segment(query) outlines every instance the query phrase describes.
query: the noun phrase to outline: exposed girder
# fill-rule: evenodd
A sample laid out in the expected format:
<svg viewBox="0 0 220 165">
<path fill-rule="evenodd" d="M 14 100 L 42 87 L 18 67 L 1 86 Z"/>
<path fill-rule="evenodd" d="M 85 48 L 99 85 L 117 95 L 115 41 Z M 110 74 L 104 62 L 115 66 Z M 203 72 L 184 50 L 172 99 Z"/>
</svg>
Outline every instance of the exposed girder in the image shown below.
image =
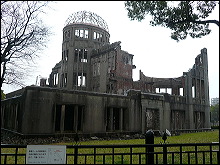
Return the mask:
<svg viewBox="0 0 220 165">
<path fill-rule="evenodd" d="M 69 16 L 65 23 L 65 27 L 66 26 L 73 23 L 82 23 L 91 24 L 99 27 L 104 29 L 108 32 L 109 32 L 107 23 L 99 16 L 96 14 L 92 12 L 88 11 L 81 11 L 74 13 Z"/>
</svg>

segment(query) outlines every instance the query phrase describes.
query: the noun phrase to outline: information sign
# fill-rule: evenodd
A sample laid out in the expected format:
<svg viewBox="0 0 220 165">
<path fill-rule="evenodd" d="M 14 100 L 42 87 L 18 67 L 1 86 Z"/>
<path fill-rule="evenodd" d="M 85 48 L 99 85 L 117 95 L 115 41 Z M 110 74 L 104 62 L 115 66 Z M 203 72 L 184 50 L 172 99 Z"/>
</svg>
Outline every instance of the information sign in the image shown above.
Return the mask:
<svg viewBox="0 0 220 165">
<path fill-rule="evenodd" d="M 29 164 L 66 164 L 66 146 L 60 145 L 27 145 L 26 158 L 26 163 Z"/>
</svg>

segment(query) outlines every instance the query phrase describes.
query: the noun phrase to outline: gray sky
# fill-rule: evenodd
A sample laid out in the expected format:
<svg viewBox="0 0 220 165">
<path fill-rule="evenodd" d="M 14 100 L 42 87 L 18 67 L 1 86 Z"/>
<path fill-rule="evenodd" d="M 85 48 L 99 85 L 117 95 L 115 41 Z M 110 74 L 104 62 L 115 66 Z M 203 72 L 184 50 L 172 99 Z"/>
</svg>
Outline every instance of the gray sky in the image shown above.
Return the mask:
<svg viewBox="0 0 220 165">
<path fill-rule="evenodd" d="M 59 1 L 52 4 L 52 10 L 48 10 L 46 15 L 44 15 L 45 24 L 51 26 L 54 35 L 50 37 L 47 47 L 43 52 L 41 56 L 37 61 L 38 66 L 34 73 L 32 73 L 30 78 L 26 80 L 26 85 L 30 85 L 35 84 L 37 75 L 48 78 L 55 64 L 61 60 L 62 50 L 62 30 L 68 17 L 73 13 L 84 10 L 90 11 L 95 13 L 104 19 L 108 25 L 110 36 L 110 43 L 121 41 L 121 49 L 134 55 L 133 62 L 137 68 L 133 70 L 133 80 L 139 80 L 139 69 L 147 76 L 161 78 L 173 78 L 182 76 L 183 72 L 187 72 L 193 66 L 196 56 L 200 54 L 201 49 L 207 48 L 209 73 L 210 98 L 219 97 L 219 26 L 210 23 L 210 27 L 212 31 L 209 35 L 202 38 L 193 39 L 189 37 L 183 41 L 177 42 L 170 38 L 171 30 L 163 27 L 153 27 L 149 25 L 150 16 L 147 16 L 145 20 L 141 22 L 136 21 L 132 21 L 128 18 L 127 13 L 124 7 L 124 1 Z M 6 85 L 3 85 L 4 92 L 7 93 L 19 89 L 19 87 L 14 87 Z M 210 15 L 210 19 L 215 19 L 219 20 L 219 7 L 217 6 L 214 12 Z"/>
</svg>

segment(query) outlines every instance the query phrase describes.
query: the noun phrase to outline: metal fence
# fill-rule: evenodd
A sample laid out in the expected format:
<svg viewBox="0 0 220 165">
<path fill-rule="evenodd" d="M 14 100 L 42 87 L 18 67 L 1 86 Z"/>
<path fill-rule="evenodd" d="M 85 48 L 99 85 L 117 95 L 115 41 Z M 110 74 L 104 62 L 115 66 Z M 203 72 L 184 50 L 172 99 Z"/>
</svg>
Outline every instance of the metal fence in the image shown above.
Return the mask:
<svg viewBox="0 0 220 165">
<path fill-rule="evenodd" d="M 66 145 L 66 164 L 219 164 L 219 142 L 214 142 L 212 143 L 197 143 L 175 144 L 152 144 L 120 145 Z M 26 164 L 26 149 L 27 145 L 19 145 L 1 144 L 1 164 Z"/>
</svg>

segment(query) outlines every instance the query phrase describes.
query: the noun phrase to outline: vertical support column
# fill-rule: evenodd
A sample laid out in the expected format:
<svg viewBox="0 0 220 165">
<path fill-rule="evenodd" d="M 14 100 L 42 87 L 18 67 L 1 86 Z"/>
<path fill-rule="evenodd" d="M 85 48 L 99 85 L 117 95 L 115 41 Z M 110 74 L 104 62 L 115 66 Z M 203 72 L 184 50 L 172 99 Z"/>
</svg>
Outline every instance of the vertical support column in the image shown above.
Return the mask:
<svg viewBox="0 0 220 165">
<path fill-rule="evenodd" d="M 52 127 L 54 131 L 53 131 L 55 134 L 56 130 L 56 121 L 57 123 L 56 119 L 57 109 L 57 105 L 55 104 L 54 109 L 53 113 L 54 111 L 53 121 L 55 121 Z"/>
<path fill-rule="evenodd" d="M 110 125 L 109 128 L 111 132 L 113 129 L 113 108 L 110 108 L 110 123 L 109 123 Z"/>
<path fill-rule="evenodd" d="M 119 125 L 120 123 L 119 128 L 119 129 L 122 133 L 123 129 L 123 108 L 120 108 L 120 113 L 119 117 L 120 115 L 120 120 Z"/>
<path fill-rule="evenodd" d="M 177 95 L 180 95 L 180 89 L 177 85 Z"/>
<path fill-rule="evenodd" d="M 15 112 L 14 125 L 14 129 L 17 130 L 17 115 L 18 111 L 17 113 L 18 109 L 18 104 L 16 104 L 15 107 Z"/>
<path fill-rule="evenodd" d="M 3 105 L 1 109 L 1 127 L 4 128 L 4 119 L 5 121 L 4 117 L 5 105 Z"/>
<path fill-rule="evenodd" d="M 141 104 L 142 108 L 142 134 L 145 134 L 146 130 L 146 107 L 142 105 Z"/>
<path fill-rule="evenodd" d="M 82 66 L 81 71 L 81 87 L 83 85 L 83 81 L 84 71 L 84 61 L 81 63 L 82 64 L 81 68 Z M 82 57 L 81 61 L 83 59 L 84 60 L 84 49 L 82 49 Z"/>
<path fill-rule="evenodd" d="M 196 80 L 196 96 L 200 101 L 201 97 L 201 78 L 197 79 Z"/>
<path fill-rule="evenodd" d="M 198 83 L 198 88 L 197 86 L 198 96 L 199 100 L 201 100 L 201 77 L 198 81 L 197 79 Z"/>
<path fill-rule="evenodd" d="M 65 105 L 62 105 L 61 110 L 61 115 L 60 128 L 61 133 L 63 133 L 64 129 L 64 125 L 65 115 Z"/>
<path fill-rule="evenodd" d="M 200 74 L 200 78 L 199 83 L 200 81 L 199 86 L 199 91 L 200 99 L 200 103 L 202 103 L 202 86 L 201 73 Z"/>
<path fill-rule="evenodd" d="M 76 49 L 78 50 L 77 53 L 77 63 L 76 68 L 77 66 L 76 71 L 76 91 L 78 88 L 78 84 L 79 86 L 78 82 L 79 70 L 79 53 L 80 49 Z"/>
<path fill-rule="evenodd" d="M 73 127 L 75 132 L 77 133 L 78 132 L 77 128 L 78 130 L 77 126 L 78 128 L 78 105 L 75 105 L 74 108 L 74 120 L 73 125 L 74 123 Z"/>
<path fill-rule="evenodd" d="M 195 84 L 194 85 L 194 97 L 197 98 L 198 96 L 198 91 L 197 84 L 198 86 L 197 79 L 195 76 L 194 80 Z M 196 74 L 197 74 L 197 73 L 196 72 Z"/>
<path fill-rule="evenodd" d="M 191 70 L 187 73 L 186 77 L 185 88 L 186 99 L 186 103 L 188 106 L 187 110 L 186 111 L 186 125 L 188 129 L 194 129 L 193 116 L 194 115 L 193 112 L 192 97 L 192 83 Z"/>
<path fill-rule="evenodd" d="M 160 118 L 159 123 L 160 121 L 159 125 L 160 123 L 160 129 L 161 131 L 166 129 L 170 129 L 171 123 L 171 114 L 170 103 L 165 101 L 162 103 L 163 107 L 161 108 L 159 108 L 159 114 Z"/>
<path fill-rule="evenodd" d="M 205 121 L 204 126 L 205 128 L 209 128 L 211 127 L 210 122 L 210 110 L 209 95 L 209 86 L 208 71 L 208 65 L 207 50 L 206 48 L 202 49 L 201 52 L 202 63 L 204 70 L 203 68 L 204 74 L 204 87 L 205 103 Z"/>
</svg>

